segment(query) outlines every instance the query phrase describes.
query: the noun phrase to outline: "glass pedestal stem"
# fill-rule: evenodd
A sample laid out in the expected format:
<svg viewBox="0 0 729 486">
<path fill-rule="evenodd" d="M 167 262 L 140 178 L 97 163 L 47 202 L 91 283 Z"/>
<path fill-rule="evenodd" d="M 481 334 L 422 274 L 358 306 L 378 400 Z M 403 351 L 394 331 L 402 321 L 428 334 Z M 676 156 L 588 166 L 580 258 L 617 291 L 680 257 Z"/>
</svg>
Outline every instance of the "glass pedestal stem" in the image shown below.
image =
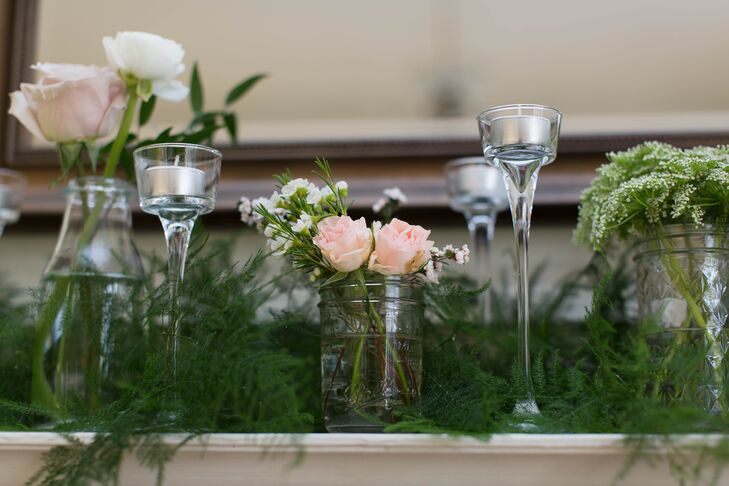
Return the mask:
<svg viewBox="0 0 729 486">
<path fill-rule="evenodd" d="M 164 334 L 165 338 L 165 378 L 168 384 L 174 383 L 176 376 L 176 366 L 179 338 L 179 288 L 184 276 L 184 272 L 191 232 L 195 223 L 196 217 L 180 220 L 171 220 L 160 216 L 166 238 L 168 254 L 168 283 L 170 294 L 170 303 L 167 327 Z"/>
<path fill-rule="evenodd" d="M 496 211 L 495 209 L 487 213 L 475 214 L 466 213 L 466 217 L 472 245 L 472 259 L 474 262 L 478 287 L 485 285 L 489 280 L 491 276 L 490 253 L 490 248 L 494 233 L 494 227 L 496 219 Z M 479 297 L 479 317 L 486 323 L 491 322 L 491 306 L 490 291 L 485 291 Z"/>
<path fill-rule="evenodd" d="M 512 215 L 516 249 L 516 259 L 518 279 L 517 299 L 518 303 L 518 334 L 517 338 L 518 348 L 518 369 L 521 382 L 517 384 L 517 398 L 514 411 L 516 415 L 527 416 L 539 414 L 539 410 L 535 399 L 531 377 L 529 330 L 529 295 L 528 272 L 528 241 L 534 193 L 536 188 L 538 175 L 541 164 L 540 160 L 521 163 L 512 163 L 500 161 L 499 167 L 501 168 L 509 199 Z"/>
</svg>

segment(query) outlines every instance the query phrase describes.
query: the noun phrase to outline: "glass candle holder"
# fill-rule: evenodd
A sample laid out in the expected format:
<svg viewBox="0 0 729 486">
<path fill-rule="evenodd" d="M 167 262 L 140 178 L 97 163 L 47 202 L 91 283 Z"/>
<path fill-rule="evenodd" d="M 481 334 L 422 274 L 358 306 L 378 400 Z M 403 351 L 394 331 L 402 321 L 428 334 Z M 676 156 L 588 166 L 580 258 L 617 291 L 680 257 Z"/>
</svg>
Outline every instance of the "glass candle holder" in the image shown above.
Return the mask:
<svg viewBox="0 0 729 486">
<path fill-rule="evenodd" d="M 453 160 L 446 164 L 445 169 L 450 206 L 452 210 L 464 214 L 471 238 L 472 254 L 477 282 L 479 286 L 486 284 L 492 277 L 490 269 L 490 247 L 493 237 L 497 214 L 509 206 L 500 170 L 485 163 L 483 157 L 466 157 Z M 479 298 L 480 318 L 485 322 L 489 322 L 491 318 L 490 292 L 483 292 Z"/>
<path fill-rule="evenodd" d="M 8 169 L 4 169 L 0 168 L 0 236 L 2 236 L 5 226 L 9 224 L 13 224 L 18 221 L 20 214 L 20 206 L 24 197 L 27 183 L 26 178 L 19 172 Z"/>
<path fill-rule="evenodd" d="M 528 104 L 498 106 L 485 111 L 477 117 L 485 162 L 501 170 L 511 209 L 516 248 L 518 317 L 518 349 L 517 356 L 520 380 L 517 384 L 517 397 L 514 413 L 524 418 L 525 423 L 529 423 L 529 417 L 539 413 L 532 386 L 529 347 L 528 241 L 534 193 L 541 167 L 550 163 L 556 158 L 561 116 L 559 111 L 545 106 Z"/>
<path fill-rule="evenodd" d="M 202 145 L 178 143 L 168 143 L 145 146 L 135 150 L 134 156 L 138 190 L 141 210 L 157 215 L 162 223 L 167 245 L 170 298 L 170 310 L 168 326 L 165 332 L 166 352 L 166 372 L 169 379 L 174 380 L 176 372 L 176 360 L 179 337 L 178 297 L 180 284 L 184 277 L 184 270 L 191 232 L 198 216 L 211 212 L 214 208 L 222 158 L 220 151 Z"/>
</svg>

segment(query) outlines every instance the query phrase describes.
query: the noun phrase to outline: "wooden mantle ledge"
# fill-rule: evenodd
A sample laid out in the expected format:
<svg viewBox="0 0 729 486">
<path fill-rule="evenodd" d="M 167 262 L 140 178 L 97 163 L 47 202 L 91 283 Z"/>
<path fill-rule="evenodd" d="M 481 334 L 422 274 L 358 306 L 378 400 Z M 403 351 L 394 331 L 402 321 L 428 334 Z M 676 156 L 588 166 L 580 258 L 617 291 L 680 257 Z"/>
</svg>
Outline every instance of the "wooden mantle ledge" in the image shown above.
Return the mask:
<svg viewBox="0 0 729 486">
<path fill-rule="evenodd" d="M 194 439 L 181 448 L 165 471 L 165 484 L 179 486 L 194 485 L 217 486 L 237 484 L 266 485 L 409 485 L 470 484 L 587 486 L 611 484 L 634 451 L 624 445 L 624 436 L 615 434 L 567 434 L 563 435 L 507 434 L 494 435 L 489 441 L 434 435 L 402 434 L 213 434 Z M 65 442 L 65 438 L 53 433 L 0 432 L 0 468 L 3 485 L 21 485 L 40 467 L 42 453 Z M 621 484 L 644 486 L 678 484 L 677 479 L 671 477 L 666 458 L 670 451 L 659 448 L 651 452 L 654 468 L 646 460 L 638 461 Z M 139 465 L 133 457 L 127 457 L 122 468 L 121 485 L 154 485 L 155 473 Z M 679 444 L 698 447 L 718 441 L 722 435 L 686 435 L 676 440 Z M 177 444 L 184 435 L 169 435 L 166 440 L 171 444 Z M 73 434 L 84 441 L 91 441 L 93 433 Z M 693 452 L 683 456 L 692 462 L 699 454 Z M 729 473 L 724 473 L 718 484 L 729 479 Z M 706 466 L 706 476 L 713 474 L 713 467 Z"/>
</svg>

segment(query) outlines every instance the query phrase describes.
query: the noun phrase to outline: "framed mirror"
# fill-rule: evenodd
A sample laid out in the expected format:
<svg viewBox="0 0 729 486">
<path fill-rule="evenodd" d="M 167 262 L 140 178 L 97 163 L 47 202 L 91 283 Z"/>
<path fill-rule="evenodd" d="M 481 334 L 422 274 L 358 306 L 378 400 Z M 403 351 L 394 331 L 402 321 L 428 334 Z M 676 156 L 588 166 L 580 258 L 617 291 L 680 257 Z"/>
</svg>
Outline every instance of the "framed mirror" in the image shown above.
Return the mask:
<svg viewBox="0 0 729 486">
<path fill-rule="evenodd" d="M 199 62 L 207 107 L 222 107 L 226 91 L 241 79 L 257 72 L 268 76 L 234 106 L 239 119 L 239 139 L 219 138 L 215 144 L 223 149 L 226 162 L 224 177 L 255 195 L 259 190 L 255 178 L 323 156 L 343 162 L 345 175 L 379 183 L 399 177 L 426 196 L 443 187 L 442 164 L 449 158 L 479 154 L 475 116 L 483 108 L 511 102 L 535 102 L 558 107 L 564 114 L 560 151 L 563 169 L 541 184 L 554 188 L 554 201 L 572 203 L 605 151 L 621 149 L 646 139 L 659 139 L 682 145 L 729 143 L 729 65 L 717 61 L 727 57 L 723 20 L 729 16 L 729 4 L 712 0 L 696 0 L 691 8 L 659 0 L 616 0 L 598 5 L 577 0 L 560 0 L 556 3 L 533 0 L 490 2 L 475 0 L 374 0 L 356 3 L 331 0 L 229 1 L 159 0 L 114 2 L 110 0 L 13 0 L 7 9 L 11 40 L 7 82 L 9 90 L 34 77 L 28 66 L 37 61 L 105 64 L 101 38 L 121 30 L 149 31 L 177 40 L 185 47 L 188 70 L 181 78 L 188 83 L 191 64 Z M 5 128 L 5 163 L 15 167 L 52 167 L 57 163 L 49 147 L 31 137 L 10 117 Z M 184 124 L 191 116 L 188 102 L 159 103 L 148 131 Z M 232 199 L 223 197 L 223 204 L 232 205 Z"/>
</svg>

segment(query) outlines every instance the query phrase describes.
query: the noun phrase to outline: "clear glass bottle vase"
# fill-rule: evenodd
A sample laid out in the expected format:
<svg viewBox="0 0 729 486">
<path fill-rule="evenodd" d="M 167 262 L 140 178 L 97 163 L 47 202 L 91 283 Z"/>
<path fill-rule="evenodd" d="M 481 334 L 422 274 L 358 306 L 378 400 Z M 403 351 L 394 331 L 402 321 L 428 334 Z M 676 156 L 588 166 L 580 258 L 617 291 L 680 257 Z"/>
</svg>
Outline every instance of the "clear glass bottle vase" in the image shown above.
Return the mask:
<svg viewBox="0 0 729 486">
<path fill-rule="evenodd" d="M 382 432 L 387 424 L 395 422 L 397 406 L 415 405 L 419 402 L 422 372 L 422 327 L 424 316 L 422 288 L 418 279 L 406 276 L 369 276 L 363 285 L 352 278 L 328 286 L 319 291 L 321 299 L 319 305 L 322 341 L 322 398 L 325 426 L 329 432 Z"/>
<path fill-rule="evenodd" d="M 132 239 L 131 201 L 136 192 L 128 182 L 110 178 L 88 177 L 71 181 L 65 190 L 66 206 L 61 229 L 55 249 L 43 273 L 34 347 L 31 400 L 35 404 L 63 415 L 77 410 L 94 411 L 113 400 L 131 377 L 127 376 L 135 367 L 131 361 L 140 359 L 140 340 L 144 335 L 139 312 L 141 299 L 143 270 L 141 259 Z"/>
</svg>

